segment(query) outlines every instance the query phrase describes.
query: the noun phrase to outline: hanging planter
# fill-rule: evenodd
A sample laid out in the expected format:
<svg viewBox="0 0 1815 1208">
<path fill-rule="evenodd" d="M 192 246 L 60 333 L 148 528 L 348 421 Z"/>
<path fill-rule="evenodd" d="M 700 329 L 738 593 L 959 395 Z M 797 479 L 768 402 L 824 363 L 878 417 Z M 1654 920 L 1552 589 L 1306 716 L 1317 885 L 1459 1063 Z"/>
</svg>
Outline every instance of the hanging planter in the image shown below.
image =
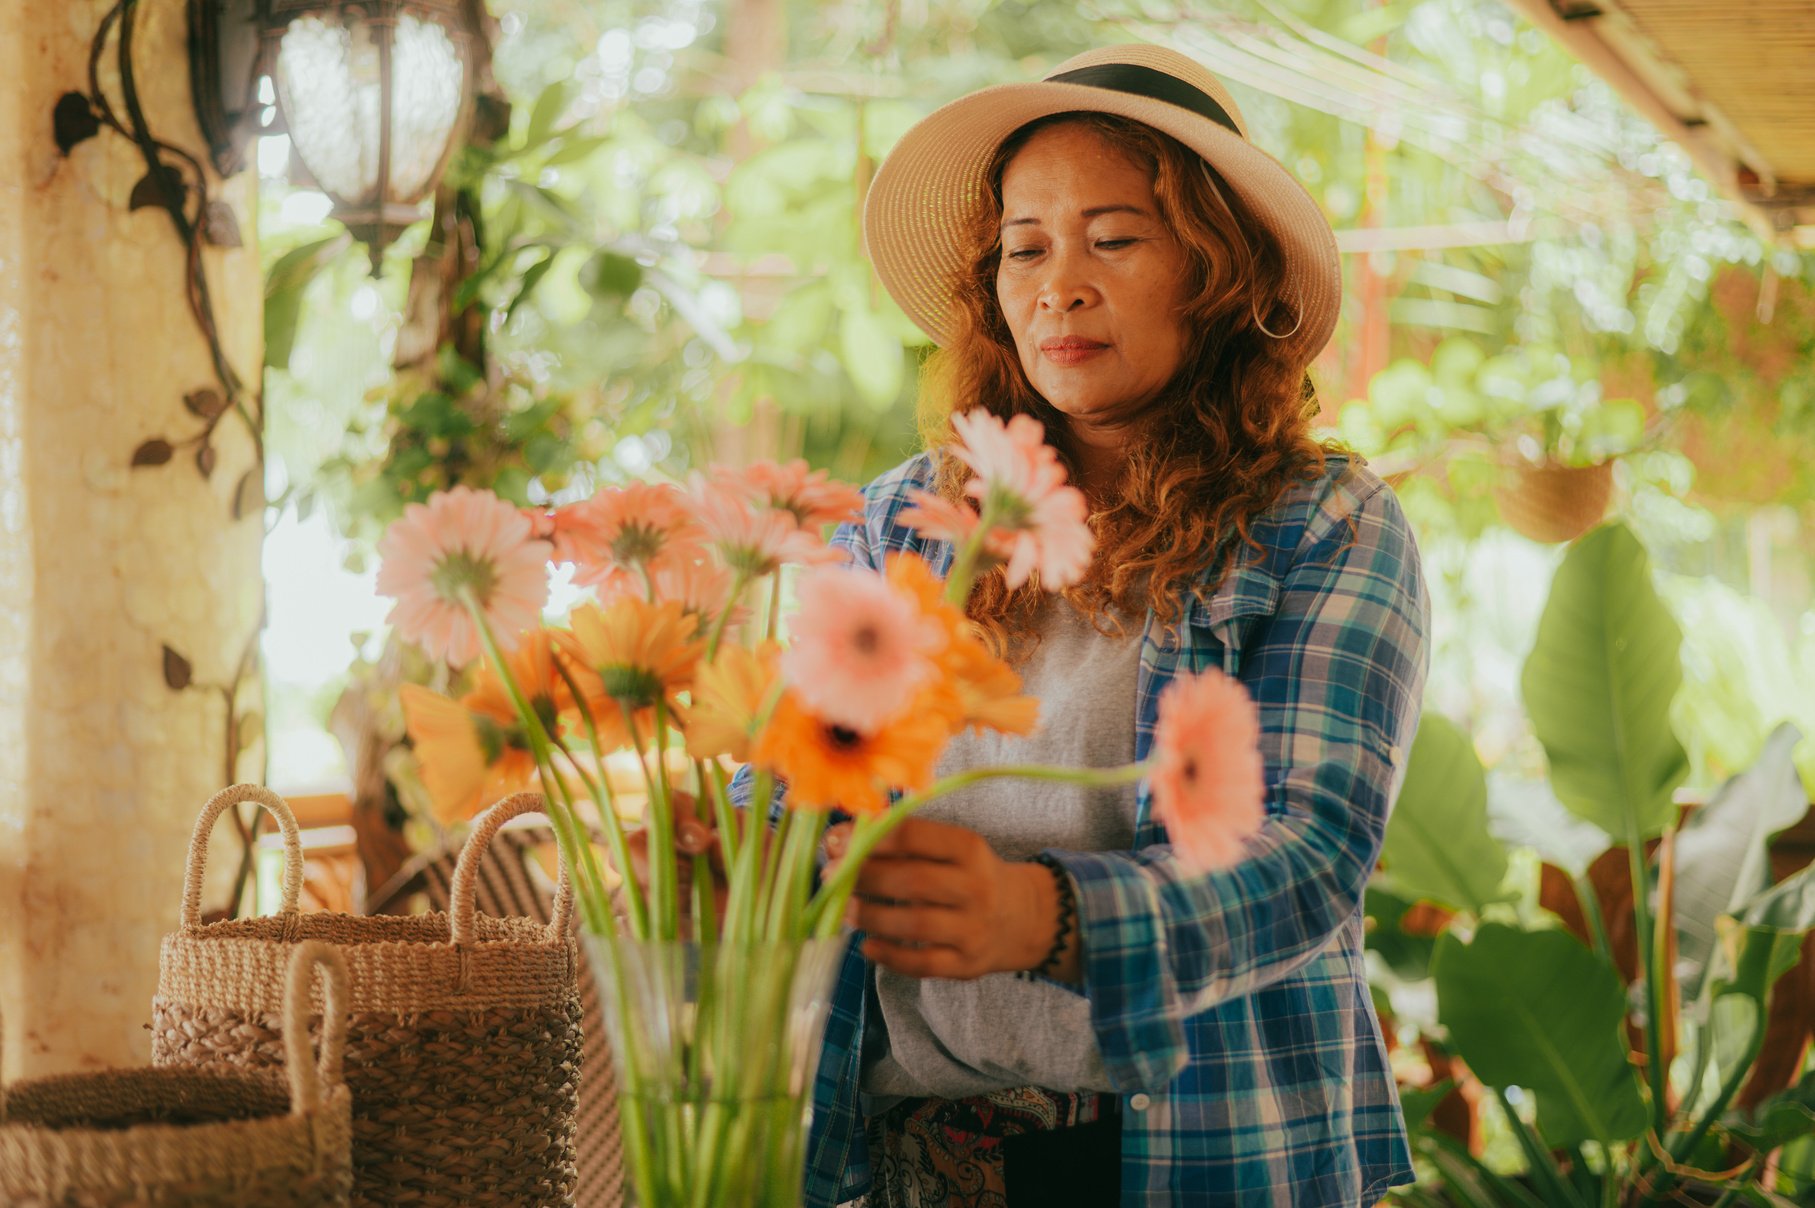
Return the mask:
<svg viewBox="0 0 1815 1208">
<path fill-rule="evenodd" d="M 1521 460 L 1503 462 L 1500 479 L 1494 489 L 1496 504 L 1505 523 L 1523 536 L 1540 543 L 1563 543 L 1572 541 L 1599 523 L 1607 513 L 1612 494 L 1612 461 L 1606 461 L 1584 466 L 1563 465 L 1552 462 L 1535 464 Z"/>
</svg>

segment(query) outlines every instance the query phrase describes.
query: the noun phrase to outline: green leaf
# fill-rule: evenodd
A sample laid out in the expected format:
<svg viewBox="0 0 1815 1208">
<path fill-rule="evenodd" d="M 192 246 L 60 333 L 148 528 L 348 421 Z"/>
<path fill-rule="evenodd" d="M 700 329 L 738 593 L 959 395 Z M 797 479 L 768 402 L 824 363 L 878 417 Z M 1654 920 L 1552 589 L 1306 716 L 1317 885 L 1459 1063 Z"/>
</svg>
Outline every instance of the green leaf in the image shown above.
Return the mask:
<svg viewBox="0 0 1815 1208">
<path fill-rule="evenodd" d="M 544 167 L 558 167 L 587 158 L 611 141 L 608 136 L 585 136 L 570 134 L 555 151 L 550 154 L 544 162 Z"/>
<path fill-rule="evenodd" d="M 556 254 L 551 251 L 533 264 L 523 274 L 517 291 L 506 309 L 505 322 L 509 320 L 529 297 L 554 265 Z"/>
<path fill-rule="evenodd" d="M 1622 843 L 1659 834 L 1674 817 L 1673 793 L 1689 772 L 1687 757 L 1670 724 L 1670 706 L 1682 679 L 1680 659 L 1681 633 L 1653 586 L 1646 550 L 1622 523 L 1600 527 L 1574 543 L 1557 571 L 1522 678 L 1524 700 L 1535 731 L 1548 756 L 1553 789 L 1566 807 Z"/>
<path fill-rule="evenodd" d="M 265 338 L 265 366 L 272 368 L 287 369 L 292 355 L 306 289 L 311 282 L 336 259 L 345 246 L 344 236 L 334 236 L 306 243 L 286 253 L 274 263 L 265 278 L 264 334 Z"/>
<path fill-rule="evenodd" d="M 1791 935 L 1800 936 L 1815 927 L 1815 865 L 1809 865 L 1759 894 L 1744 906 L 1739 916 L 1741 921 L 1749 927 L 1767 928 Z"/>
<path fill-rule="evenodd" d="M 849 308 L 841 315 L 839 328 L 841 360 L 864 402 L 879 410 L 889 407 L 898 397 L 904 381 L 903 354 L 902 346 L 884 317 L 867 309 Z"/>
<path fill-rule="evenodd" d="M 1527 931 L 1496 923 L 1481 925 L 1471 943 L 1464 944 L 1451 932 L 1438 938 L 1433 965 L 1440 1021 L 1448 1029 L 1452 1045 L 1477 1076 L 1494 1087 L 1522 1086 L 1537 1095 L 1541 1125 L 1550 1144 L 1562 1146 L 1590 1139 L 1614 1143 L 1640 1136 L 1647 1123 L 1647 1113 L 1621 1030 L 1627 1012 L 1624 991 L 1613 965 L 1561 930 Z"/>
<path fill-rule="evenodd" d="M 1678 937 L 1678 971 L 1684 1002 L 1697 1005 L 1697 1017 L 1704 1017 L 1706 1008 L 1703 992 L 1716 941 L 1716 919 L 1736 912 L 1770 884 L 1768 836 L 1797 822 L 1807 809 L 1806 795 L 1791 756 L 1802 734 L 1787 722 L 1773 730 L 1756 762 L 1747 770 L 1728 780 L 1705 806 L 1694 812 L 1675 840 L 1674 920 Z"/>
<path fill-rule="evenodd" d="M 525 145 L 531 147 L 541 144 L 547 140 L 568 104 L 567 81 L 558 80 L 544 88 L 534 103 L 525 137 Z"/>
<path fill-rule="evenodd" d="M 1761 1104 L 1752 1112 L 1749 1119 L 1726 1121 L 1729 1131 L 1757 1151 L 1768 1152 L 1799 1138 L 1815 1135 L 1815 1071 L 1804 1075 L 1798 1084 L 1782 1092 Z"/>
<path fill-rule="evenodd" d="M 1499 889 L 1507 868 L 1506 851 L 1488 831 L 1486 776 L 1468 736 L 1445 717 L 1428 712 L 1423 716 L 1409 758 L 1405 780 L 1387 825 L 1380 862 L 1396 888 L 1408 896 L 1478 913 L 1485 904 L 1499 899 Z"/>
<path fill-rule="evenodd" d="M 1399 1096 L 1407 1132 L 1415 1131 L 1422 1126 L 1436 1107 L 1456 1086 L 1454 1079 L 1445 1079 L 1432 1086 L 1423 1088 L 1399 1087 Z"/>
<path fill-rule="evenodd" d="M 464 359 L 451 344 L 445 344 L 438 350 L 437 370 L 449 393 L 456 397 L 464 395 L 483 382 L 484 378 L 480 370 Z"/>
<path fill-rule="evenodd" d="M 643 268 L 634 258 L 609 250 L 602 250 L 593 254 L 580 268 L 578 279 L 582 287 L 598 298 L 609 300 L 627 298 L 643 283 Z"/>
</svg>

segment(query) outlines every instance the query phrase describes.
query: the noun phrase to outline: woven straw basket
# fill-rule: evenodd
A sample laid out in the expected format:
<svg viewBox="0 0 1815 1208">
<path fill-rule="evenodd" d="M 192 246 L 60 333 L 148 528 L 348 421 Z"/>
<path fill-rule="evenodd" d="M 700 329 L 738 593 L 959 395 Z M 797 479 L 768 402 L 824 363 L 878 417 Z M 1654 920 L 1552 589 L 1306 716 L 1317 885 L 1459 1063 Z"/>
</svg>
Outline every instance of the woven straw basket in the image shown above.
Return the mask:
<svg viewBox="0 0 1815 1208">
<path fill-rule="evenodd" d="M 282 797 L 258 786 L 239 784 L 214 796 L 200 814 L 189 853 L 180 929 L 163 939 L 158 992 L 153 1005 L 153 1055 L 155 1063 L 267 1067 L 282 1053 L 274 1026 L 280 973 L 294 944 L 322 938 L 341 945 L 351 975 L 346 1077 L 353 1096 L 354 1203 L 359 1205 L 494 1206 L 570 1205 L 575 1193 L 575 1120 L 581 1049 L 578 946 L 569 929 L 573 899 L 566 866 L 562 866 L 551 922 L 479 916 L 474 909 L 475 869 L 502 823 L 542 807 L 540 795 L 525 793 L 503 800 L 477 819 L 456 866 L 449 913 L 372 917 L 299 911 L 302 864 L 297 825 Z M 198 907 L 207 837 L 220 812 L 245 800 L 257 801 L 278 820 L 285 846 L 282 909 L 276 916 L 202 924 Z"/>
<path fill-rule="evenodd" d="M 23 1208 L 323 1208 L 351 1203 L 351 1098 L 342 1078 L 348 975 L 339 953 L 327 944 L 299 944 L 287 968 L 283 1016 L 288 1071 L 145 1068 L 47 1077 L 0 1088 L 0 1204 Z M 323 972 L 325 1038 L 318 1061 L 310 1051 L 311 977 L 317 966 Z"/>
</svg>

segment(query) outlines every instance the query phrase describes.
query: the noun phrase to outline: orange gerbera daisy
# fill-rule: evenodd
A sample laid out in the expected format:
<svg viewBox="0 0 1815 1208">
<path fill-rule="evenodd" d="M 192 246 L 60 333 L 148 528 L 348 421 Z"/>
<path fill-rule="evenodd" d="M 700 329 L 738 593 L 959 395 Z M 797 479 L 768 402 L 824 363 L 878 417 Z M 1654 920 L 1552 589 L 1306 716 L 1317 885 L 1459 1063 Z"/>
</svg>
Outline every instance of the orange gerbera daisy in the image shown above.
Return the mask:
<svg viewBox="0 0 1815 1208">
<path fill-rule="evenodd" d="M 686 747 L 692 757 L 704 759 L 723 755 L 740 762 L 747 761 L 773 695 L 777 677 L 779 646 L 767 641 L 755 651 L 736 645 L 723 645 L 712 662 L 701 665 L 696 673 L 687 720 Z"/>
<path fill-rule="evenodd" d="M 501 711 L 490 698 L 475 700 L 477 691 L 459 703 L 419 685 L 406 683 L 399 688 L 407 728 L 436 820 L 445 826 L 464 821 L 503 796 L 530 788 L 536 777 L 535 762 L 515 713 L 507 701 Z"/>
<path fill-rule="evenodd" d="M 923 614 L 935 619 L 945 630 L 947 641 L 933 659 L 939 672 L 928 700 L 947 715 L 954 732 L 970 727 L 1026 736 L 1038 727 L 1039 699 L 1021 694 L 1021 677 L 984 645 L 970 620 L 943 599 L 943 585 L 923 559 L 912 554 L 894 554 L 885 559 L 885 575 L 893 585 L 916 600 Z"/>
<path fill-rule="evenodd" d="M 822 720 L 807 711 L 793 692 L 784 692 L 756 744 L 753 761 L 772 768 L 789 783 L 788 800 L 792 806 L 810 808 L 839 807 L 854 813 L 879 813 L 887 808 L 889 789 L 917 790 L 930 783 L 936 763 L 951 733 L 946 715 L 935 708 L 912 704 L 885 724 L 866 733 Z"/>
<path fill-rule="evenodd" d="M 696 620 L 675 601 L 654 603 L 627 594 L 605 606 L 585 605 L 575 610 L 571 617 L 572 631 L 557 635 L 560 653 L 573 673 L 599 731 L 601 745 L 607 750 L 624 745 L 640 745 L 654 735 L 654 709 L 663 702 L 672 718 L 680 715 L 674 696 L 690 684 L 704 644 L 696 638 Z M 632 735 L 626 721 L 627 712 L 635 719 L 636 735 Z"/>
</svg>

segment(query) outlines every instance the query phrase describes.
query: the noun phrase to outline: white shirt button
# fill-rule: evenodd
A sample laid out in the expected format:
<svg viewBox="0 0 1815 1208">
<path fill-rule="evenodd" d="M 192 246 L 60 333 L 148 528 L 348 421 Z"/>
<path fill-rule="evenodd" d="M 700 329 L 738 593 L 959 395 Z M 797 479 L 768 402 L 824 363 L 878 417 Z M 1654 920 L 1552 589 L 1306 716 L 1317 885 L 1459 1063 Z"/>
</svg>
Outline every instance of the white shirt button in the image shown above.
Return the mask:
<svg viewBox="0 0 1815 1208">
<path fill-rule="evenodd" d="M 1152 1101 L 1149 1095 L 1142 1093 L 1137 1093 L 1129 1097 L 1128 1106 L 1135 1111 L 1144 1111 L 1151 1106 Z"/>
</svg>

